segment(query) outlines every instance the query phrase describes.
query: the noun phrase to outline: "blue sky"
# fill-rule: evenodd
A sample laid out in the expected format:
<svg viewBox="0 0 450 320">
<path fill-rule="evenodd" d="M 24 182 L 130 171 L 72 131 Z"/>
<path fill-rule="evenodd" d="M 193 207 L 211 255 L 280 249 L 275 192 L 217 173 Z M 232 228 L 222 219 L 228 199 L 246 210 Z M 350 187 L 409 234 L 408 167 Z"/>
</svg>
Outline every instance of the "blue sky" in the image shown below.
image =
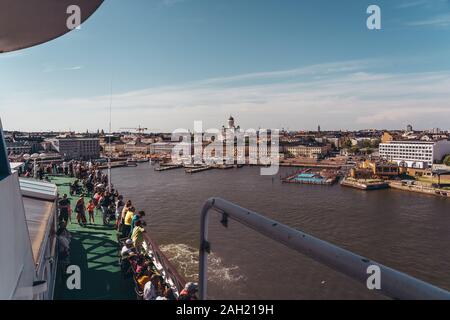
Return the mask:
<svg viewBox="0 0 450 320">
<path fill-rule="evenodd" d="M 193 128 L 193 120 L 203 120 L 205 128 L 221 126 L 232 113 L 243 128 L 268 127 L 272 128 L 315 129 L 319 123 L 323 129 L 397 128 L 410 123 L 421 129 L 436 127 L 450 130 L 450 2 L 446 0 L 401 0 L 379 1 L 352 0 L 334 1 L 326 0 L 106 0 L 96 13 L 77 30 L 46 44 L 0 56 L 0 113 L 5 129 L 38 130 L 92 130 L 107 128 L 111 81 L 113 89 L 113 129 L 142 125 L 157 131 L 171 131 L 177 128 Z M 382 15 L 382 30 L 371 31 L 366 28 L 366 9 L 371 4 L 380 5 Z"/>
</svg>

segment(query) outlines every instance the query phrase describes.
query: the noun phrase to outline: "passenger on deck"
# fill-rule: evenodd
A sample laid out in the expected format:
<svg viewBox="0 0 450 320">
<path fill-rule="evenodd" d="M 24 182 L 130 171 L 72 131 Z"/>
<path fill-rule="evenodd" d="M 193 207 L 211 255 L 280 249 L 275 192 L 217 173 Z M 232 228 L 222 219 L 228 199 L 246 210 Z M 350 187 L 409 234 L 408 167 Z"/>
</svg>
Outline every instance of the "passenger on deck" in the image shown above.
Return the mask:
<svg viewBox="0 0 450 320">
<path fill-rule="evenodd" d="M 145 284 L 144 289 L 143 299 L 146 300 L 156 300 L 157 297 L 161 295 L 158 288 L 160 287 L 160 276 L 153 274 L 151 277 L 150 281 Z"/>
<path fill-rule="evenodd" d="M 108 214 L 110 203 L 111 205 L 111 200 L 110 195 L 108 191 L 105 191 L 105 192 L 101 201 L 100 202 L 101 209 L 102 211 L 103 221 L 103 225 L 106 225 L 106 218 Z"/>
<path fill-rule="evenodd" d="M 129 237 L 130 235 L 131 226 L 133 215 L 134 217 L 134 212 L 136 211 L 134 207 L 131 207 L 127 213 L 126 213 L 122 230 L 122 237 Z"/>
<path fill-rule="evenodd" d="M 158 300 L 176 300 L 176 298 L 173 292 L 172 288 L 168 287 L 166 287 L 166 289 L 164 291 L 163 296 L 159 296 L 155 299 Z"/>
<path fill-rule="evenodd" d="M 67 223 L 69 220 L 71 223 L 71 216 L 69 215 L 70 207 L 70 201 L 67 197 L 67 194 L 64 194 L 62 199 L 59 202 L 59 206 L 60 212 L 59 217 L 59 221 L 63 221 Z"/>
<path fill-rule="evenodd" d="M 89 196 L 92 194 L 94 187 L 93 183 L 92 183 L 91 179 L 88 179 L 86 182 L 85 186 Z"/>
<path fill-rule="evenodd" d="M 132 221 L 131 223 L 131 227 L 130 234 L 132 234 L 134 227 L 137 221 L 142 219 L 145 215 L 145 212 L 141 210 L 142 211 L 140 211 L 133 215 Z"/>
<path fill-rule="evenodd" d="M 101 211 L 100 201 L 101 203 L 102 197 L 102 193 L 99 191 L 97 191 L 94 196 L 93 199 L 94 203 L 96 206 L 96 215 L 100 209 Z"/>
<path fill-rule="evenodd" d="M 132 206 L 132 204 L 130 200 L 128 200 L 124 206 L 121 212 L 121 214 L 119 220 L 118 231 L 122 233 L 123 232 L 123 228 L 126 215 L 129 210 Z"/>
<path fill-rule="evenodd" d="M 145 229 L 143 228 L 144 222 L 140 220 L 137 221 L 132 233 L 131 238 L 136 249 L 138 253 L 142 252 L 143 247 L 142 247 L 144 240 L 143 234 L 145 233 Z"/>
<path fill-rule="evenodd" d="M 198 286 L 197 283 L 189 282 L 185 285 L 185 287 L 181 292 L 179 296 L 178 300 L 197 300 L 196 294 L 198 290 Z"/>
<path fill-rule="evenodd" d="M 131 239 L 127 239 L 124 246 L 123 246 L 121 250 L 121 254 L 122 258 L 126 257 L 127 256 L 132 252 L 134 251 L 133 242 Z"/>
<path fill-rule="evenodd" d="M 151 279 L 151 278 L 153 275 L 154 274 L 151 269 L 148 265 L 144 265 L 142 270 L 137 277 L 137 283 L 139 287 L 139 290 L 142 291 L 144 290 L 145 286 Z"/>
<path fill-rule="evenodd" d="M 57 237 L 59 254 L 59 259 L 62 260 L 68 259 L 70 255 L 70 246 L 71 236 L 70 232 L 66 229 L 66 224 L 63 220 L 59 223 L 59 227 L 56 233 Z"/>
<path fill-rule="evenodd" d="M 91 200 L 90 199 L 86 208 L 88 212 L 89 216 L 89 223 L 91 224 L 95 224 L 94 213 L 96 207 L 92 199 Z"/>
<path fill-rule="evenodd" d="M 87 223 L 86 218 L 85 209 L 86 209 L 83 196 L 81 196 L 77 202 L 75 207 L 75 211 L 77 214 L 77 220 L 80 226 L 86 226 Z"/>
<path fill-rule="evenodd" d="M 116 225 L 116 229 L 120 224 L 122 211 L 125 205 L 124 200 L 123 202 L 123 197 L 122 195 L 118 195 L 117 200 L 115 203 L 115 208 Z"/>
</svg>

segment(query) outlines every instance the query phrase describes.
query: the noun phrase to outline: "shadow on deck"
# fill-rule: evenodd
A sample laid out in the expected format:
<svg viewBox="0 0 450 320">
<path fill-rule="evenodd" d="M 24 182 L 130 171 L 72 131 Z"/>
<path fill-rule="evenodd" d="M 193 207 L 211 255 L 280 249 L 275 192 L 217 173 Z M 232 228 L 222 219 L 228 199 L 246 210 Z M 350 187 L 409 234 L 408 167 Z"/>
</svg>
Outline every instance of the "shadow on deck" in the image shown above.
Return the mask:
<svg viewBox="0 0 450 320">
<path fill-rule="evenodd" d="M 84 227 L 79 226 L 76 222 L 75 213 L 72 213 L 72 223 L 68 225 L 67 229 L 71 232 L 72 238 L 70 245 L 70 261 L 69 265 L 75 265 L 79 267 L 81 272 L 81 289 L 69 290 L 66 284 L 68 275 L 65 274 L 66 269 L 58 268 L 57 281 L 54 296 L 55 300 L 94 300 L 98 299 L 109 300 L 136 300 L 133 281 L 129 279 L 123 279 L 119 264 L 118 251 L 118 245 L 116 239 L 116 232 L 114 228 L 101 225 L 101 215 L 95 215 L 95 224 Z M 77 199 L 69 195 L 69 186 L 72 179 L 59 177 L 52 178 L 52 182 L 57 184 L 60 195 L 61 194 L 67 193 L 71 201 L 72 211 Z"/>
</svg>

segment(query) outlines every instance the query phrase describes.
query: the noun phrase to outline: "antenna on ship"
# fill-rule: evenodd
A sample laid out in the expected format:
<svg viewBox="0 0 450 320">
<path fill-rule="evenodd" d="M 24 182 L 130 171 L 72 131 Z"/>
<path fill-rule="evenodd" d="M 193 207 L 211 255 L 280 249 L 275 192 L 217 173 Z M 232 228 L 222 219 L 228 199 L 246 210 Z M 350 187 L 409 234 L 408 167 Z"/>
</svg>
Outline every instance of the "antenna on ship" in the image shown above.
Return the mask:
<svg viewBox="0 0 450 320">
<path fill-rule="evenodd" d="M 110 96 L 109 115 L 109 133 L 108 142 L 109 146 L 108 159 L 108 191 L 110 192 L 112 191 L 111 184 L 111 144 L 112 124 L 112 80 L 111 78 L 110 92 Z"/>
</svg>

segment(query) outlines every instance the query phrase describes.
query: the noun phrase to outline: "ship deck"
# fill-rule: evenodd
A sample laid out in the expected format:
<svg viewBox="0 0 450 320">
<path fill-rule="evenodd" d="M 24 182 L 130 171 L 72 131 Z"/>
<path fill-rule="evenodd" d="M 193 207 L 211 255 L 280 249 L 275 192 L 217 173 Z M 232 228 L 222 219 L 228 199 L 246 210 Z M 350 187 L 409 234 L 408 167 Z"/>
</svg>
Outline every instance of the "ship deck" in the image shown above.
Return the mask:
<svg viewBox="0 0 450 320">
<path fill-rule="evenodd" d="M 122 278 L 117 252 L 116 232 L 114 228 L 103 226 L 100 211 L 95 217 L 95 224 L 84 227 L 80 227 L 77 223 L 74 208 L 77 198 L 70 195 L 69 190 L 70 183 L 75 179 L 65 177 L 49 177 L 52 183 L 57 184 L 59 195 L 67 194 L 71 201 L 72 211 L 72 223 L 68 224 L 67 229 L 72 233 L 72 239 L 70 245 L 70 265 L 76 265 L 80 267 L 81 273 L 81 290 L 69 290 L 66 285 L 63 275 L 64 270 L 58 269 L 57 279 L 60 280 L 56 283 L 54 299 L 58 300 L 92 300 L 96 299 L 111 300 L 136 300 L 133 282 Z"/>
</svg>

